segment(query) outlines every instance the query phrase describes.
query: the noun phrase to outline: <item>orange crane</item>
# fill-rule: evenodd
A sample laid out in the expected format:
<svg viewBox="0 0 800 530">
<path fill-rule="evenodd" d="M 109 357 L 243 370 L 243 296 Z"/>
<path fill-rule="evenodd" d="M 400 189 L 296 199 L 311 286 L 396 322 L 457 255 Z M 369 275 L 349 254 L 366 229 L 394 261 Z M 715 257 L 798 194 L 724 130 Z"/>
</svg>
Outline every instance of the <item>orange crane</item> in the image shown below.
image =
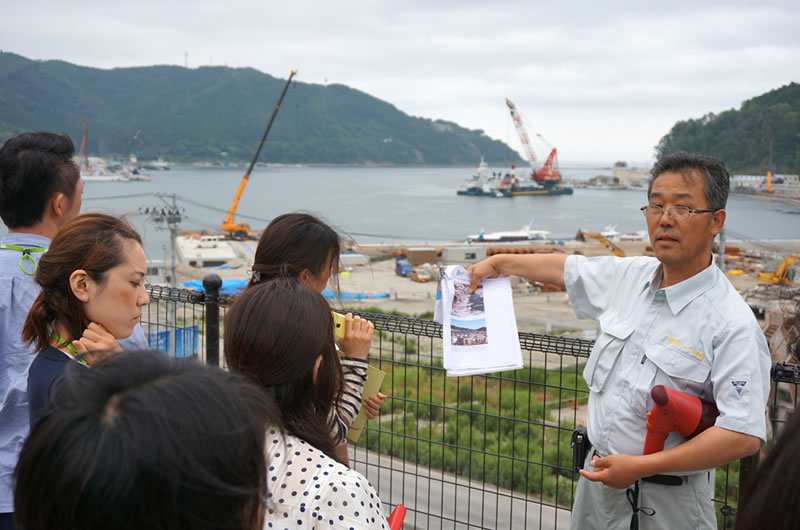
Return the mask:
<svg viewBox="0 0 800 530">
<path fill-rule="evenodd" d="M 586 237 L 598 240 L 600 242 L 614 255 L 618 257 L 626 257 L 624 251 L 601 234 L 592 232 L 585 232 L 579 229 L 576 235 L 576 240 L 581 241 L 586 241 Z"/>
<path fill-rule="evenodd" d="M 768 170 L 766 176 L 765 187 L 764 191 L 768 193 L 774 193 L 774 190 L 772 186 L 772 172 Z"/>
<path fill-rule="evenodd" d="M 228 233 L 231 237 L 239 239 L 251 237 L 251 229 L 249 224 L 245 222 L 235 223 L 235 215 L 238 205 L 251 173 L 269 132 L 292 79 L 297 72 L 292 70 L 272 114 L 265 131 L 258 144 L 258 147 L 245 175 L 242 178 L 232 204 L 225 219 L 221 224 L 221 230 Z"/>
<path fill-rule="evenodd" d="M 537 133 L 537 135 L 543 143 L 548 146 L 551 150 L 550 154 L 540 170 L 539 169 L 538 174 L 543 182 L 552 182 L 557 183 L 561 181 L 561 175 L 558 164 L 557 153 L 557 149 L 550 144 L 542 135 Z"/>
<path fill-rule="evenodd" d="M 506 98 L 506 103 L 509 108 L 512 119 L 524 148 L 532 169 L 531 177 L 540 184 L 547 186 L 553 186 L 561 181 L 561 174 L 558 168 L 557 155 L 557 150 L 548 144 L 552 149 L 549 156 L 544 165 L 540 166 L 530 141 L 520 114 L 513 102 Z M 547 143 L 541 135 L 537 135 L 546 143 Z"/>
</svg>

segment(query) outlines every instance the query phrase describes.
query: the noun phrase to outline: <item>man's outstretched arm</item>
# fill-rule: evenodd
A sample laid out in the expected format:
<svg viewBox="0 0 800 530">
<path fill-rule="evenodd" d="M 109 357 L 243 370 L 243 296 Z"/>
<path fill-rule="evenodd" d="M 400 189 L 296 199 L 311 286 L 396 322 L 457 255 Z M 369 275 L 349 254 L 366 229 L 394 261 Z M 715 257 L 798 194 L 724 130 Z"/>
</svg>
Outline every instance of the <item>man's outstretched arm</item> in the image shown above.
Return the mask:
<svg viewBox="0 0 800 530">
<path fill-rule="evenodd" d="M 524 277 L 529 280 L 552 284 L 564 287 L 564 267 L 567 256 L 562 254 L 536 254 L 522 255 L 498 254 L 469 267 L 467 271 L 471 274 L 472 279 L 468 292 L 474 291 L 480 281 L 486 278 L 509 275 Z"/>
<path fill-rule="evenodd" d="M 608 486 L 616 488 L 626 488 L 641 478 L 667 472 L 685 472 L 709 469 L 721 466 L 757 452 L 760 447 L 760 441 L 757 437 L 714 426 L 695 437 L 675 447 L 648 455 L 633 455 L 619 454 L 591 460 L 595 471 L 579 470 L 580 474 L 589 480 L 602 482 Z"/>
</svg>

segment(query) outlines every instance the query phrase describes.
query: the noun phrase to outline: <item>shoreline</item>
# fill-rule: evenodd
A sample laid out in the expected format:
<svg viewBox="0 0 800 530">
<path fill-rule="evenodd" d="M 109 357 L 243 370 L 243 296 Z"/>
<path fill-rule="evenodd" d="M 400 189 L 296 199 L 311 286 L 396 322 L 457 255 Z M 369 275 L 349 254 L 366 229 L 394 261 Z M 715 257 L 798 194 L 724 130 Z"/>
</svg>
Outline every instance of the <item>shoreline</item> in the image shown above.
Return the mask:
<svg viewBox="0 0 800 530">
<path fill-rule="evenodd" d="M 752 193 L 730 191 L 732 192 L 729 194 L 739 197 L 747 197 L 762 200 L 772 201 L 785 203 L 794 206 L 800 206 L 800 196 L 790 196 L 783 194 Z"/>
<path fill-rule="evenodd" d="M 351 250 L 370 256 L 369 264 L 349 267 L 337 276 L 340 292 L 366 296 L 387 293 L 384 298 L 336 299 L 330 301 L 335 308 L 365 311 L 370 308 L 387 313 L 395 311 L 412 316 L 433 312 L 437 285 L 436 280 L 420 283 L 395 274 L 395 261 L 392 256 L 393 251 L 411 246 L 426 246 L 436 248 L 467 245 L 459 242 L 379 243 L 361 244 Z M 563 335 L 594 339 L 598 325 L 595 320 L 578 320 L 570 306 L 566 292 L 539 292 L 524 281 L 512 278 L 512 284 L 515 313 L 519 331 L 556 335 Z M 573 240 L 558 246 L 549 241 L 516 243 L 474 243 L 472 247 L 485 246 L 554 249 L 567 255 L 577 253 L 589 256 L 610 256 L 610 252 L 598 241 L 577 242 Z M 252 256 L 245 260 L 242 252 L 229 269 L 198 269 L 182 263 L 178 265 L 178 281 L 199 280 L 212 271 L 224 279 L 248 279 Z M 745 274 L 727 276 L 740 294 L 756 286 L 755 272 Z M 763 256 L 764 252 L 758 245 L 759 241 L 738 241 L 728 245 L 738 247 L 747 260 L 759 259 L 751 256 Z M 647 255 L 648 241 L 616 241 L 616 245 L 623 249 L 628 256 Z M 800 239 L 782 241 L 789 252 L 800 253 Z M 763 271 L 776 268 L 775 258 L 764 255 L 759 263 L 763 264 Z M 729 269 L 737 268 L 734 264 L 743 259 L 728 255 Z"/>
</svg>

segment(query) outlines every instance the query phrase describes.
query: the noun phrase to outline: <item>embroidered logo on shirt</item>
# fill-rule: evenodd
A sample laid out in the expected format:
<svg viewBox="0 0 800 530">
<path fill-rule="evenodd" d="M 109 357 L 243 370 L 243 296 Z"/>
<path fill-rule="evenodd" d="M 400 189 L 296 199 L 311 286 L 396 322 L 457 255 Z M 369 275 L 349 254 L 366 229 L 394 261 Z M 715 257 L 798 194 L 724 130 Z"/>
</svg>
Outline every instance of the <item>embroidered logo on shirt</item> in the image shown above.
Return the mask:
<svg viewBox="0 0 800 530">
<path fill-rule="evenodd" d="M 704 354 L 693 349 L 680 343 L 676 338 L 670 337 L 668 340 L 668 342 L 681 348 L 685 350 L 700 360 L 704 360 Z"/>
<path fill-rule="evenodd" d="M 747 381 L 743 380 L 732 380 L 731 383 L 735 390 L 740 396 L 744 388 L 747 383 Z"/>
</svg>

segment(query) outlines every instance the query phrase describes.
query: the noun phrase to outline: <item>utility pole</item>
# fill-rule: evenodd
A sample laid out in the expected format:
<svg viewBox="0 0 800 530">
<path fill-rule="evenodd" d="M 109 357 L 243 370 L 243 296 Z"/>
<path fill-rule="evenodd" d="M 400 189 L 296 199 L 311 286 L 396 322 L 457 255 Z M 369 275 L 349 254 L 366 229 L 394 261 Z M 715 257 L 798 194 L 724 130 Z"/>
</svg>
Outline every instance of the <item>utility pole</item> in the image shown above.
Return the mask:
<svg viewBox="0 0 800 530">
<path fill-rule="evenodd" d="M 164 204 L 164 206 L 160 206 L 140 208 L 140 213 L 150 216 L 150 220 L 155 224 L 157 230 L 169 229 L 170 233 L 170 268 L 169 285 L 176 288 L 176 243 L 179 227 L 183 219 L 184 209 L 177 206 L 175 193 L 161 193 L 157 192 L 153 194 L 160 199 Z M 171 204 L 165 200 L 171 198 Z"/>
<path fill-rule="evenodd" d="M 165 204 L 161 206 L 139 208 L 141 214 L 149 215 L 151 221 L 155 224 L 156 230 L 170 229 L 170 272 L 168 280 L 169 285 L 173 288 L 177 286 L 176 265 L 176 243 L 179 226 L 183 219 L 184 209 L 177 206 L 175 193 L 153 193 Z M 167 302 L 168 330 L 170 330 L 170 338 L 168 342 L 168 353 L 174 355 L 176 351 L 175 347 L 177 307 L 176 302 Z M 171 205 L 166 199 L 171 197 Z M 173 304 L 170 311 L 169 303 Z"/>
</svg>

